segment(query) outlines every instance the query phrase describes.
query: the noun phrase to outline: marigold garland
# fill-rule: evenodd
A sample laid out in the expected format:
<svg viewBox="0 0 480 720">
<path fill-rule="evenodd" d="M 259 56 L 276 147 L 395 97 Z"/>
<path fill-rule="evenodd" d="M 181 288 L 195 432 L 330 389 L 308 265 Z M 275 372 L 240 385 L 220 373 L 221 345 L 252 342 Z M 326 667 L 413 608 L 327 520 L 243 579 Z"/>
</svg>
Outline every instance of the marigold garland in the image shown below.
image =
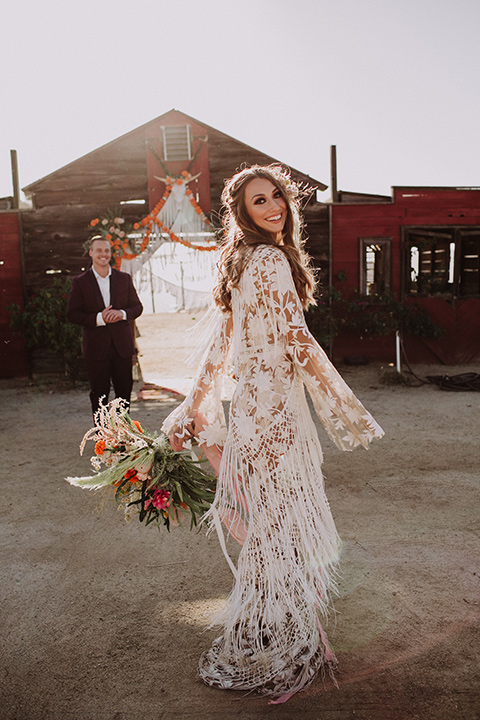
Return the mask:
<svg viewBox="0 0 480 720">
<path fill-rule="evenodd" d="M 134 230 L 140 230 L 145 227 L 145 234 L 143 242 L 147 243 L 156 225 L 160 232 L 168 234 L 171 240 L 189 248 L 201 251 L 214 251 L 218 249 L 217 244 L 212 244 L 207 246 L 195 245 L 177 235 L 161 222 L 158 215 L 168 199 L 172 191 L 173 184 L 181 185 L 188 182 L 192 175 L 186 171 L 182 171 L 181 176 L 177 177 L 167 176 L 165 190 L 163 196 L 150 213 L 139 222 L 133 225 Z M 208 226 L 212 227 L 211 223 L 198 204 L 191 189 L 187 187 L 186 194 L 195 211 Z"/>
<path fill-rule="evenodd" d="M 159 232 L 167 234 L 171 240 L 191 249 L 207 252 L 218 250 L 216 242 L 208 245 L 196 245 L 178 236 L 159 220 L 158 215 L 170 196 L 173 184 L 181 185 L 189 182 L 192 177 L 188 171 L 184 170 L 178 177 L 172 176 L 167 176 L 165 190 L 163 196 L 148 215 L 132 225 L 126 222 L 119 211 L 109 211 L 104 218 L 97 217 L 90 221 L 90 227 L 95 229 L 95 235 L 99 234 L 109 241 L 116 268 L 120 269 L 122 259 L 132 260 L 142 253 L 147 249 L 151 235 L 156 226 Z M 212 227 L 211 223 L 195 199 L 193 191 L 188 186 L 185 192 L 188 199 L 195 211 L 206 224 Z M 135 242 L 129 236 L 134 231 L 144 232 L 139 245 L 135 246 Z"/>
</svg>

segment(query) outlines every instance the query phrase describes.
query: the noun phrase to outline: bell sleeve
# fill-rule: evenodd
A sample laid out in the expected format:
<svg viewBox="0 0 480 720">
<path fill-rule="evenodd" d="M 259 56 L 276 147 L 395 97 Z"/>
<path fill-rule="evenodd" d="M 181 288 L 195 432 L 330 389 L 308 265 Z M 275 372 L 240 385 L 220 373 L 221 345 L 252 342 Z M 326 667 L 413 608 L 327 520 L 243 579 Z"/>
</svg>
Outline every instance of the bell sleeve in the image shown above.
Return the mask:
<svg viewBox="0 0 480 720">
<path fill-rule="evenodd" d="M 180 405 L 170 413 L 163 423 L 162 430 L 166 435 L 171 435 L 175 429 L 177 438 L 184 438 L 189 434 L 186 428 L 196 417 L 201 417 L 202 431 L 197 435 L 200 444 L 223 446 L 226 436 L 226 422 L 221 397 L 224 369 L 229 351 L 232 332 L 232 317 L 217 310 L 211 312 L 209 319 L 209 326 L 206 330 L 207 336 L 196 340 L 202 344 L 208 346 L 190 393 Z"/>
<path fill-rule="evenodd" d="M 367 448 L 372 440 L 383 436 L 384 432 L 347 385 L 307 327 L 302 307 L 296 290 L 288 260 L 279 248 L 264 254 L 264 260 L 260 267 L 260 278 L 265 302 L 269 307 L 275 322 L 275 331 L 286 344 L 286 351 L 292 359 L 295 368 L 311 396 L 315 410 L 327 433 L 340 450 L 349 451 L 360 445 Z"/>
</svg>

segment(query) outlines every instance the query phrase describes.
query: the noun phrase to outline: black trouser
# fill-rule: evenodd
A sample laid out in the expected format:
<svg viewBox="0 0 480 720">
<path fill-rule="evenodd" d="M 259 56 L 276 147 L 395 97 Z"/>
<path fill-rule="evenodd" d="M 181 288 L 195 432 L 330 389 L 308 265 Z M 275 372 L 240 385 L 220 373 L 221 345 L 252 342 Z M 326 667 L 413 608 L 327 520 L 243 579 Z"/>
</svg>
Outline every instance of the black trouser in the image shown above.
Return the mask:
<svg viewBox="0 0 480 720">
<path fill-rule="evenodd" d="M 109 397 L 111 382 L 113 385 L 115 396 L 126 400 L 129 406 L 131 393 L 133 385 L 132 370 L 132 356 L 125 357 L 121 357 L 118 353 L 113 344 L 111 345 L 107 358 L 100 360 L 91 359 L 86 361 L 86 367 L 90 385 L 90 397 L 93 415 L 99 407 L 101 397 L 103 397 L 102 403 L 107 404 Z"/>
</svg>

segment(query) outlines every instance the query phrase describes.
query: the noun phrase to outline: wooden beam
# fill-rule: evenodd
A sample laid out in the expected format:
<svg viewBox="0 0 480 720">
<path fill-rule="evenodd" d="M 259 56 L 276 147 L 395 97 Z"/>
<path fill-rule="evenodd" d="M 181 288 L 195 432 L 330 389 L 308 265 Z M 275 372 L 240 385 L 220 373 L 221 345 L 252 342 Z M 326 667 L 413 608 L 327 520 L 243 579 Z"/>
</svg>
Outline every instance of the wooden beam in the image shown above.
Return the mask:
<svg viewBox="0 0 480 720">
<path fill-rule="evenodd" d="M 332 202 L 336 203 L 338 200 L 337 177 L 337 167 L 336 146 L 332 144 L 331 149 L 331 178 L 332 198 Z"/>
<path fill-rule="evenodd" d="M 12 149 L 10 150 L 11 160 L 12 177 L 13 191 L 13 209 L 19 209 L 20 205 L 20 193 L 19 184 L 18 167 L 17 154 L 16 150 Z"/>
</svg>

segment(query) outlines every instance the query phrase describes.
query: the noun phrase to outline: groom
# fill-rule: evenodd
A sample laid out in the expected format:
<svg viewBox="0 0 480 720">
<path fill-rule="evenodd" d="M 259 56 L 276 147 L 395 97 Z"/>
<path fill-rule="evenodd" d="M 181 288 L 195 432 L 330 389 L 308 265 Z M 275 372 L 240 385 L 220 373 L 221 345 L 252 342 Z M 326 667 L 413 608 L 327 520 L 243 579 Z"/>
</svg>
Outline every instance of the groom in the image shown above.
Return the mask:
<svg viewBox="0 0 480 720">
<path fill-rule="evenodd" d="M 93 414 L 98 409 L 100 398 L 105 395 L 103 402 L 108 402 L 111 381 L 117 398 L 123 398 L 129 403 L 133 384 L 132 371 L 132 364 L 135 346 L 130 322 L 142 314 L 143 308 L 136 292 L 129 274 L 116 270 L 110 266 L 111 254 L 110 242 L 99 235 L 91 240 L 89 254 L 92 260 L 92 268 L 73 279 L 67 309 L 67 317 L 72 323 L 83 325 L 83 341 L 82 346 L 90 387 L 90 397 Z"/>
</svg>

